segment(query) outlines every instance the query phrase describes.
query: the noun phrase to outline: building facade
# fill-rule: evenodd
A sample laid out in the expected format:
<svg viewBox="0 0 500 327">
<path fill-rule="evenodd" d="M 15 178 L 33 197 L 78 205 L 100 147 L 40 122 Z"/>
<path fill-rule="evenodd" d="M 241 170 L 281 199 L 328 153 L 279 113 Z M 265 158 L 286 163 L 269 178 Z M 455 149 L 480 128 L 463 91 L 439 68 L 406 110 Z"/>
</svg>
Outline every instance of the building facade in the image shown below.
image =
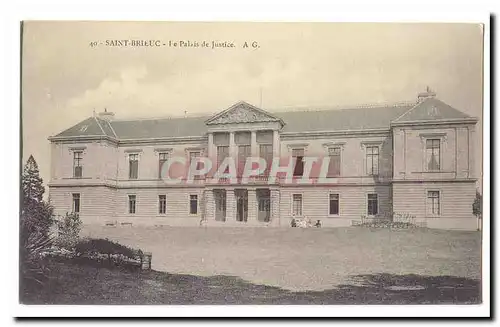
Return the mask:
<svg viewBox="0 0 500 327">
<path fill-rule="evenodd" d="M 293 218 L 307 218 L 314 222 L 320 220 L 323 227 L 349 226 L 362 217 L 388 217 L 395 213 L 412 215 L 415 221 L 433 228 L 476 229 L 477 223 L 471 211 L 476 187 L 475 183 L 473 147 L 477 120 L 449 106 L 436 98 L 435 94 L 427 90 L 412 103 L 398 105 L 334 110 L 314 110 L 271 113 L 242 101 L 211 117 L 196 117 L 132 120 L 115 119 L 114 114 L 106 111 L 87 119 L 49 139 L 51 143 L 51 176 L 48 195 L 57 215 L 77 211 L 85 224 L 111 225 L 186 226 L 289 226 Z M 185 166 L 199 168 L 199 160 L 210 159 L 215 168 L 200 176 L 177 175 L 167 182 L 164 174 L 166 165 L 174 172 L 172 158 L 184 158 Z M 260 175 L 245 179 L 242 167 L 249 157 L 265 158 L 267 164 Z M 238 178 L 222 178 L 212 172 L 227 158 L 234 158 Z M 277 160 L 282 174 L 273 179 L 272 160 Z"/>
</svg>

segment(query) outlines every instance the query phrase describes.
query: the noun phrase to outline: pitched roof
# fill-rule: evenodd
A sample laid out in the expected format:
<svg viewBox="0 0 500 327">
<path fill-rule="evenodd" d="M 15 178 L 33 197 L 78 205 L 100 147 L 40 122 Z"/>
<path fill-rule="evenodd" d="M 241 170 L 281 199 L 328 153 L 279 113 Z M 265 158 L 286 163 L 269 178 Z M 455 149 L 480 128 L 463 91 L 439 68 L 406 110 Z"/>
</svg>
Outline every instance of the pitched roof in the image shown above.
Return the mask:
<svg viewBox="0 0 500 327">
<path fill-rule="evenodd" d="M 286 124 L 282 131 L 285 132 L 303 132 L 324 131 L 373 129 L 382 128 L 389 128 L 391 121 L 410 109 L 414 105 L 401 105 L 399 106 L 388 106 L 359 108 L 328 110 L 306 111 L 293 111 L 277 113 L 283 120 Z"/>
<path fill-rule="evenodd" d="M 103 136 L 107 134 L 95 117 L 90 117 L 56 135 L 56 137 L 61 137 L 82 136 Z"/>
<path fill-rule="evenodd" d="M 269 113 L 261 109 L 254 110 L 252 105 L 244 106 L 240 118 L 244 119 L 267 119 L 284 122 L 283 132 L 300 132 L 339 131 L 390 128 L 392 123 L 449 119 L 471 118 L 467 115 L 434 98 L 429 98 L 418 104 L 402 104 L 390 106 L 365 107 L 348 109 L 339 109 L 296 111 L 289 111 Z M 212 116 L 177 118 L 129 120 L 114 120 L 109 122 L 97 117 L 91 117 L 56 135 L 56 137 L 103 135 L 119 139 L 136 139 L 159 138 L 188 137 L 199 137 L 205 135 L 208 130 L 207 124 L 223 123 L 218 119 L 225 116 L 226 122 L 232 122 L 238 115 L 232 116 L 232 110 L 236 107 L 246 103 L 240 102 L 219 114 Z"/>
<path fill-rule="evenodd" d="M 471 118 L 470 116 L 433 97 L 426 99 L 415 106 L 410 110 L 405 113 L 393 121 L 396 123 L 421 121 L 438 120 L 461 119 L 467 118 Z"/>
</svg>

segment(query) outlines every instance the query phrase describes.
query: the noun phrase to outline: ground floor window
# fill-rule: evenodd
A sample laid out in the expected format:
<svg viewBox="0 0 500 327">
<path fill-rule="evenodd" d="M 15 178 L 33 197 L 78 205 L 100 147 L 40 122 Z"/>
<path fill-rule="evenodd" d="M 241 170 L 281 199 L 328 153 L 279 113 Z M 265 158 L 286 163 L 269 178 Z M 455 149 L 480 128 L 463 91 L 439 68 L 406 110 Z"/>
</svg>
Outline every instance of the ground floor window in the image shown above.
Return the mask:
<svg viewBox="0 0 500 327">
<path fill-rule="evenodd" d="M 159 214 L 166 214 L 166 195 L 159 195 L 159 200 L 158 198 L 159 204 Z"/>
<path fill-rule="evenodd" d="M 80 194 L 78 193 L 74 193 L 73 195 L 72 193 L 73 203 L 72 209 L 73 213 L 80 213 Z"/>
<path fill-rule="evenodd" d="M 329 214 L 332 215 L 339 215 L 339 194 L 330 194 L 329 197 Z"/>
<path fill-rule="evenodd" d="M 196 215 L 198 212 L 198 195 L 190 195 L 190 208 L 189 210 L 190 214 Z"/>
<path fill-rule="evenodd" d="M 427 194 L 427 211 L 428 215 L 430 215 L 435 216 L 440 215 L 440 192 L 438 191 L 428 191 Z"/>
<path fill-rule="evenodd" d="M 129 195 L 128 198 L 128 202 L 129 214 L 135 214 L 136 212 L 136 195 Z"/>
<path fill-rule="evenodd" d="M 367 205 L 368 205 L 367 209 L 368 215 L 373 216 L 377 215 L 378 213 L 378 198 L 377 194 L 368 194 L 368 198 Z"/>
<path fill-rule="evenodd" d="M 302 198 L 302 194 L 293 194 L 292 207 L 292 214 L 295 216 L 302 216 L 302 205 L 303 203 Z"/>
</svg>

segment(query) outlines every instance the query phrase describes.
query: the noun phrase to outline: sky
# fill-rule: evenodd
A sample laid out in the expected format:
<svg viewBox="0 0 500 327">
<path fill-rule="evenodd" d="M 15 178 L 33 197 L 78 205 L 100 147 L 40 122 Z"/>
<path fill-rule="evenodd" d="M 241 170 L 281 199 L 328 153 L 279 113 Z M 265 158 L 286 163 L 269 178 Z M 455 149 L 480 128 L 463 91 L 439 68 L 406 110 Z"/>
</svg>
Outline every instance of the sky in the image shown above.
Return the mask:
<svg viewBox="0 0 500 327">
<path fill-rule="evenodd" d="M 22 55 L 22 91 L 23 163 L 31 153 L 38 163 L 42 177 L 47 184 L 50 176 L 50 143 L 47 138 L 60 132 L 104 109 L 114 112 L 117 119 L 213 114 L 243 100 L 267 110 L 275 111 L 293 108 L 354 106 L 365 104 L 411 101 L 428 86 L 437 93 L 438 98 L 455 108 L 479 119 L 475 151 L 477 172 L 479 177 L 482 154 L 482 71 L 483 39 L 482 26 L 477 24 L 395 23 L 254 23 L 134 22 L 74 22 L 27 21 L 23 24 Z M 106 46 L 118 40 L 158 40 L 160 47 Z M 169 47 L 169 41 L 178 43 L 198 43 L 199 47 Z M 235 44 L 233 48 L 211 48 L 212 41 Z M 204 40 L 210 47 L 202 47 Z"/>
</svg>

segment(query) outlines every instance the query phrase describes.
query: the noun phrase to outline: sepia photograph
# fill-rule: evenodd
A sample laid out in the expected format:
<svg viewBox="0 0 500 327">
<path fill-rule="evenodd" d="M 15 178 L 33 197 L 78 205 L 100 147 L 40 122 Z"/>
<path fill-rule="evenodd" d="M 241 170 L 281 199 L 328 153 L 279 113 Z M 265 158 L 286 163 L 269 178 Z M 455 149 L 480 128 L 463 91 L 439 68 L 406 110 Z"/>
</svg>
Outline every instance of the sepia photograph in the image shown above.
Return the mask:
<svg viewBox="0 0 500 327">
<path fill-rule="evenodd" d="M 21 189 L 19 231 L 19 303 L 26 305 L 339 305 L 483 305 L 483 235 L 486 215 L 483 220 L 483 126 L 484 104 L 485 24 L 466 22 L 207 22 L 139 21 L 22 21 L 21 25 Z"/>
</svg>

